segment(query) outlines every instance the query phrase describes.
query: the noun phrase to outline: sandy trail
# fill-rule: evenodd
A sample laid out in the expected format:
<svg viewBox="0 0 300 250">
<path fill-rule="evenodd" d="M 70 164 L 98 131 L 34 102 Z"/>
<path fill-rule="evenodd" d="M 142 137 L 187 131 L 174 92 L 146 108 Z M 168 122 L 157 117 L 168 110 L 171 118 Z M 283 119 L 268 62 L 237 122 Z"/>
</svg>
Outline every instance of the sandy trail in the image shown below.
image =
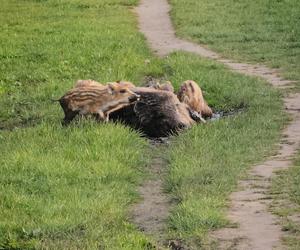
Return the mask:
<svg viewBox="0 0 300 250">
<path fill-rule="evenodd" d="M 151 176 L 151 178 L 145 182 L 143 184 L 139 189 L 139 192 L 142 198 L 143 198 L 141 202 L 134 205 L 132 209 L 132 217 L 134 223 L 138 226 L 140 230 L 147 234 L 154 236 L 158 241 L 162 240 L 162 236 L 165 229 L 165 221 L 168 216 L 171 203 L 169 198 L 163 189 L 163 178 L 166 172 L 167 161 L 160 154 L 164 151 L 163 147 L 166 147 L 166 145 L 158 142 L 152 141 L 151 146 L 156 153 L 150 164 L 148 168 Z"/>
<path fill-rule="evenodd" d="M 255 166 L 250 170 L 248 179 L 239 182 L 239 191 L 233 193 L 230 197 L 231 205 L 228 214 L 229 219 L 238 224 L 238 228 L 227 228 L 214 232 L 213 236 L 219 244 L 219 249 L 259 249 L 266 250 L 275 248 L 279 249 L 283 249 L 281 242 L 282 232 L 280 227 L 277 223 L 277 219 L 268 210 L 268 205 L 270 202 L 267 192 L 270 184 L 270 180 L 276 170 L 289 167 L 296 152 L 300 145 L 300 94 L 295 94 L 289 96 L 284 99 L 285 106 L 287 111 L 291 116 L 292 120 L 282 133 L 282 138 L 279 149 L 275 156 L 270 157 L 267 161 L 259 165 Z M 239 63 L 223 58 L 216 53 L 202 46 L 176 37 L 169 15 L 170 7 L 167 0 L 141 0 L 140 4 L 135 10 L 138 16 L 140 31 L 144 33 L 148 41 L 150 46 L 158 56 L 165 56 L 174 51 L 180 50 L 190 52 L 206 58 L 212 59 L 224 64 L 233 71 L 247 75 L 263 78 L 276 88 L 285 88 L 290 87 L 294 83 L 280 77 L 276 71 L 265 66 Z M 146 206 L 139 206 L 137 214 L 144 214 L 151 210 L 155 209 L 153 203 Z M 161 190 L 159 193 L 153 192 L 151 195 L 153 200 L 157 196 L 159 201 Z M 162 222 L 168 215 L 168 209 L 166 209 L 160 219 Z M 141 192 L 143 197 L 149 198 L 149 191 L 145 190 Z M 141 221 L 139 225 L 141 228 L 145 222 Z M 159 187 L 163 184 L 159 182 Z M 146 223 L 143 227 L 147 228 Z M 148 228 L 151 230 L 156 228 Z"/>
</svg>

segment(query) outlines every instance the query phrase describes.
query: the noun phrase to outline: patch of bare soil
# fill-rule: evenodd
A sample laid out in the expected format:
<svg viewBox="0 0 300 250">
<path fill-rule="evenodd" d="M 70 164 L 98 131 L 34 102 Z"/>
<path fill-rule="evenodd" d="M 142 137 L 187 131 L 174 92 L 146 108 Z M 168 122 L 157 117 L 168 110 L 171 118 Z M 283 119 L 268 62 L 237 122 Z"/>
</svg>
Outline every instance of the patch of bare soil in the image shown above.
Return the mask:
<svg viewBox="0 0 300 250">
<path fill-rule="evenodd" d="M 268 207 L 271 197 L 267 197 L 267 192 L 270 185 L 270 180 L 276 170 L 289 167 L 299 145 L 300 139 L 300 94 L 296 94 L 288 96 L 284 100 L 286 109 L 293 119 L 283 132 L 279 151 L 264 163 L 253 167 L 249 173 L 248 179 L 240 181 L 239 186 L 241 191 L 234 192 L 230 197 L 231 205 L 228 214 L 228 218 L 237 224 L 238 228 L 227 228 L 214 232 L 213 237 L 215 238 L 220 249 L 260 249 L 264 250 L 276 248 L 283 249 L 281 242 L 282 232 L 275 216 L 268 211 Z M 254 65 L 243 63 L 237 63 L 223 58 L 216 53 L 202 46 L 176 37 L 169 15 L 170 7 L 167 0 L 141 0 L 140 6 L 135 9 L 138 16 L 140 29 L 145 35 L 151 47 L 157 55 L 164 56 L 174 51 L 181 50 L 194 53 L 206 58 L 213 59 L 226 65 L 233 71 L 252 76 L 259 77 L 264 79 L 277 88 L 286 88 L 292 86 L 293 82 L 281 78 L 276 70 L 270 69 L 261 65 Z M 151 187 L 155 186 L 162 187 L 161 179 L 154 183 L 150 183 L 140 190 L 144 198 L 149 194 L 152 198 L 149 201 L 149 206 L 145 203 L 136 208 L 136 214 L 148 214 L 149 208 L 156 202 L 166 204 L 164 198 L 161 197 L 161 189 L 159 188 L 154 191 Z M 158 218 L 157 227 L 147 225 L 156 223 L 151 219 L 152 223 L 147 223 L 147 218 L 136 222 L 147 231 L 153 233 L 162 229 L 163 225 L 162 219 L 167 217 L 166 209 Z M 144 217 L 153 218 L 151 214 Z"/>
<path fill-rule="evenodd" d="M 144 182 L 142 186 L 140 186 L 139 190 L 142 200 L 141 202 L 134 205 L 132 209 L 132 218 L 133 222 L 137 225 L 139 229 L 147 234 L 154 236 L 158 241 L 160 241 L 164 232 L 165 226 L 165 220 L 167 219 L 171 205 L 171 201 L 167 194 L 164 191 L 163 182 L 164 176 L 167 170 L 167 160 L 161 155 L 167 143 L 166 141 L 152 141 L 151 145 L 154 157 L 153 157 L 148 169 L 150 173 L 150 179 Z"/>
</svg>

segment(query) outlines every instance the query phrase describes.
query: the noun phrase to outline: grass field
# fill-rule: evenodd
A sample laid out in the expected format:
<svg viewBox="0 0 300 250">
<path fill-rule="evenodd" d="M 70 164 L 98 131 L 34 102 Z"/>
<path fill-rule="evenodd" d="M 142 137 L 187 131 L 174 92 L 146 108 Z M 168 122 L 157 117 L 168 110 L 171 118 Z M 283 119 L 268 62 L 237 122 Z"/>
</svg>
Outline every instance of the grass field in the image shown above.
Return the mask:
<svg viewBox="0 0 300 250">
<path fill-rule="evenodd" d="M 0 148 L 2 153 L 0 175 L 0 193 L 1 197 L 0 206 L 1 221 L 0 226 L 0 249 L 97 249 L 105 247 L 105 249 L 132 249 L 131 246 L 137 246 L 141 248 L 149 242 L 126 221 L 128 205 L 138 198 L 135 191 L 136 184 L 141 180 L 143 167 L 147 161 L 147 157 L 141 156 L 146 153 L 145 143 L 136 133 L 117 125 L 100 126 L 95 124 L 86 122 L 77 127 L 72 127 L 62 130 L 60 126 L 44 123 L 34 128 L 21 129 L 13 132 L 3 132 L 0 137 L 6 141 L 1 143 Z"/>
<path fill-rule="evenodd" d="M 69 88 L 73 85 L 76 79 L 95 79 L 103 82 L 124 79 L 135 81 L 140 80 L 145 74 L 161 74 L 162 70 L 158 63 L 146 64 L 144 63 L 151 55 L 145 44 L 142 36 L 136 32 L 134 15 L 129 14 L 128 7 L 137 1 L 84 0 L 86 1 L 67 0 L 62 3 L 56 0 L 44 1 L 16 1 L 6 1 L 1 2 L 1 10 L 0 21 L 1 25 L 0 44 L 1 67 L 0 72 L 1 114 L 0 127 L 9 128 L 37 124 L 46 118 L 52 120 L 58 118 L 57 105 L 53 105 L 50 100 L 58 98 Z"/>
<path fill-rule="evenodd" d="M 220 212 L 228 193 L 232 190 L 240 172 L 249 162 L 259 160 L 263 153 L 258 150 L 256 157 L 254 151 L 272 138 L 272 132 L 268 131 L 266 122 L 263 127 L 253 122 L 260 120 L 259 116 L 264 113 L 262 106 L 251 102 L 255 100 L 250 100 L 246 102 L 249 107 L 247 116 L 242 116 L 230 121 L 222 121 L 211 126 L 218 126 L 217 130 L 195 128 L 184 135 L 181 135 L 173 145 L 171 152 L 171 173 L 169 179 L 169 185 L 171 190 L 180 201 L 180 205 L 174 210 L 170 219 L 170 224 L 173 233 L 187 239 L 196 248 L 205 243 L 205 231 L 224 226 L 226 222 Z M 220 0 L 212 1 L 204 0 L 200 1 L 190 0 L 185 1 L 169 0 L 172 7 L 171 15 L 178 35 L 206 45 L 226 57 L 246 62 L 262 63 L 274 68 L 278 68 L 285 77 L 299 82 L 300 76 L 300 34 L 299 17 L 300 5 L 297 0 L 264 1 Z M 287 239 L 294 249 L 300 248 L 296 243 L 299 238 Z M 277 182 L 283 180 L 288 183 L 286 175 L 282 175 Z M 236 93 L 234 98 L 228 100 L 236 100 L 241 93 Z M 275 107 L 266 107 L 268 113 Z M 248 119 L 252 116 L 251 122 L 247 123 L 244 119 Z M 289 190 L 285 189 L 281 194 L 287 194 Z M 245 90 L 247 94 L 254 90 Z M 258 139 L 261 131 L 262 140 Z M 278 191 L 282 185 L 277 185 Z M 207 137 L 212 134 L 208 142 Z M 295 169 L 292 171 L 296 177 Z M 250 154 L 244 154 L 247 150 Z M 256 136 L 251 138 L 250 134 Z M 224 93 L 224 88 L 220 91 Z"/>
<path fill-rule="evenodd" d="M 270 66 L 274 68 L 279 68 L 284 76 L 299 81 L 300 79 L 300 27 L 299 23 L 300 3 L 298 0 L 279 0 L 275 1 L 267 0 L 262 1 L 260 0 L 247 1 L 241 0 L 216 0 L 212 1 L 208 0 L 169 0 L 173 8 L 171 14 L 179 36 L 186 37 L 206 45 L 219 52 L 228 58 L 238 59 L 237 60 L 262 63 Z"/>
<path fill-rule="evenodd" d="M 277 177 L 274 179 L 271 191 L 271 193 L 275 199 L 271 207 L 272 211 L 276 214 L 281 217 L 282 226 L 282 230 L 288 233 L 284 238 L 284 243 L 291 249 L 295 250 L 300 248 L 300 219 L 299 221 L 300 208 L 300 152 L 297 158 L 294 163 L 294 167 L 292 167 L 288 170 L 279 172 Z"/>
<path fill-rule="evenodd" d="M 251 164 L 260 160 L 272 150 L 272 145 L 277 139 L 285 118 L 282 114 L 280 95 L 264 82 L 232 73 L 220 65 L 189 54 L 175 53 L 164 59 L 155 58 L 148 49 L 142 35 L 137 32 L 136 19 L 129 9 L 138 1 L 122 0 L 67 0 L 63 2 L 56 0 L 41 1 L 35 0 L 6 0 L 1 2 L 0 65 L 0 148 L 2 153 L 0 163 L 0 249 L 122 249 L 145 249 L 153 239 L 141 233 L 129 220 L 128 210 L 131 204 L 138 199 L 137 187 L 147 175 L 146 166 L 151 158 L 146 141 L 135 132 L 121 125 L 107 124 L 96 124 L 91 121 L 82 121 L 67 128 L 62 128 L 59 123 L 63 115 L 58 104 L 50 101 L 59 97 L 74 84 L 77 79 L 94 79 L 102 82 L 124 79 L 139 83 L 147 75 L 170 79 L 177 88 L 184 79 L 195 79 L 205 91 L 205 96 L 211 106 L 218 110 L 244 109 L 243 114 L 204 125 L 197 126 L 173 139 L 171 149 L 163 153 L 170 159 L 170 172 L 166 182 L 166 188 L 179 202 L 169 218 L 169 237 L 182 238 L 197 249 L 202 243 L 206 231 L 223 226 L 226 222 L 223 215 L 226 197 L 235 186 L 237 180 Z"/>
<path fill-rule="evenodd" d="M 146 65 L 144 61 L 151 56 L 141 35 L 136 32 L 135 20 L 127 8 L 136 1 L 100 1 L 96 0 L 82 1 L 10 1 L 1 1 L 0 68 L 1 95 L 0 100 L 1 111 L 0 116 L 1 130 L 0 191 L 0 249 L 144 249 L 149 240 L 127 221 L 129 204 L 137 199 L 136 187 L 145 176 L 144 168 L 148 161 L 146 143 L 137 133 L 119 125 L 97 125 L 90 121 L 62 129 L 60 124 L 63 114 L 57 102 L 53 103 L 50 98 L 57 99 L 72 86 L 77 79 L 96 79 L 100 81 L 111 81 L 119 79 L 126 79 L 136 81 L 146 74 L 161 71 L 159 64 Z"/>
<path fill-rule="evenodd" d="M 167 188 L 175 198 L 179 201 L 179 205 L 173 210 L 169 219 L 170 237 L 178 237 L 186 240 L 191 249 L 198 249 L 207 243 L 205 236 L 207 232 L 224 226 L 229 222 L 225 220 L 225 209 L 228 195 L 236 188 L 237 181 L 245 174 L 245 170 L 252 164 L 260 161 L 269 154 L 274 142 L 278 137 L 280 128 L 286 118 L 281 110 L 281 103 L 278 93 L 263 82 L 229 72 L 222 66 L 207 60 L 200 60 L 196 56 L 176 54 L 170 57 L 170 66 L 177 68 L 180 64 L 181 66 L 170 79 L 175 79 L 179 77 L 196 79 L 205 90 L 207 100 L 219 109 L 236 108 L 245 108 L 244 112 L 234 117 L 221 119 L 220 121 L 208 123 L 203 126 L 197 126 L 175 138 L 170 150 L 170 173 L 167 179 Z M 186 60 L 190 64 L 185 64 Z"/>
</svg>

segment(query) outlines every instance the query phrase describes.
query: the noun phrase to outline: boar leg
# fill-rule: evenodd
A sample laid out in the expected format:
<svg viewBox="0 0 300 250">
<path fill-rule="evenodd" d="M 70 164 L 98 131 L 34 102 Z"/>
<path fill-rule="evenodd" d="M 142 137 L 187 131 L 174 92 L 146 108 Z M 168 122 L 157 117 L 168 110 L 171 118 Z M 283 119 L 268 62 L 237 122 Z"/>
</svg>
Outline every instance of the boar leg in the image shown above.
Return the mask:
<svg viewBox="0 0 300 250">
<path fill-rule="evenodd" d="M 106 119 L 105 115 L 102 110 L 99 110 L 96 114 L 96 120 L 99 121 L 105 121 Z"/>
<path fill-rule="evenodd" d="M 201 114 L 193 110 L 189 109 L 188 110 L 190 115 L 192 119 L 196 121 L 197 122 L 201 122 L 206 123 L 206 121 L 202 116 Z"/>
<path fill-rule="evenodd" d="M 106 114 L 106 116 L 105 121 L 108 122 L 109 121 L 109 117 L 110 113 L 112 113 L 118 110 L 123 108 L 124 107 L 128 105 L 120 105 L 112 109 L 107 111 Z"/>
</svg>

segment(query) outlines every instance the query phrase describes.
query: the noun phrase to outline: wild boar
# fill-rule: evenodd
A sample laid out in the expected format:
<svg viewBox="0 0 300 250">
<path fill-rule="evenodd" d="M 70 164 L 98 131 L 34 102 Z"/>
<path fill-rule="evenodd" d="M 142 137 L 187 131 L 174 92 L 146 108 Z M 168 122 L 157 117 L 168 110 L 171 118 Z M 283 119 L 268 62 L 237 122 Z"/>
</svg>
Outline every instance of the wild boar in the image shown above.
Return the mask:
<svg viewBox="0 0 300 250">
<path fill-rule="evenodd" d="M 191 80 L 186 80 L 181 86 L 177 96 L 180 101 L 188 105 L 190 109 L 199 113 L 200 117 L 211 117 L 213 113 L 211 108 L 209 107 L 204 99 L 201 88 L 199 87 L 197 83 Z"/>
<path fill-rule="evenodd" d="M 196 123 L 191 117 L 188 106 L 185 104 L 180 102 L 175 94 L 167 91 L 158 90 L 147 87 L 136 87 L 131 90 L 140 96 L 139 100 L 134 104 L 121 109 L 111 114 L 111 118 L 114 120 L 119 120 L 135 128 L 140 130 L 149 137 L 156 137 L 167 136 L 173 133 L 175 133 L 182 129 L 188 128 Z"/>
<path fill-rule="evenodd" d="M 61 106 L 64 112 L 65 116 L 63 122 L 64 126 L 69 123 L 79 114 L 85 116 L 90 114 L 96 117 L 100 121 L 108 121 L 110 113 L 120 109 L 137 101 L 139 96 L 130 90 L 125 86 L 115 83 L 113 84 L 111 83 L 105 86 L 97 85 L 90 85 L 74 88 L 69 91 L 63 96 L 59 100 Z"/>
</svg>

